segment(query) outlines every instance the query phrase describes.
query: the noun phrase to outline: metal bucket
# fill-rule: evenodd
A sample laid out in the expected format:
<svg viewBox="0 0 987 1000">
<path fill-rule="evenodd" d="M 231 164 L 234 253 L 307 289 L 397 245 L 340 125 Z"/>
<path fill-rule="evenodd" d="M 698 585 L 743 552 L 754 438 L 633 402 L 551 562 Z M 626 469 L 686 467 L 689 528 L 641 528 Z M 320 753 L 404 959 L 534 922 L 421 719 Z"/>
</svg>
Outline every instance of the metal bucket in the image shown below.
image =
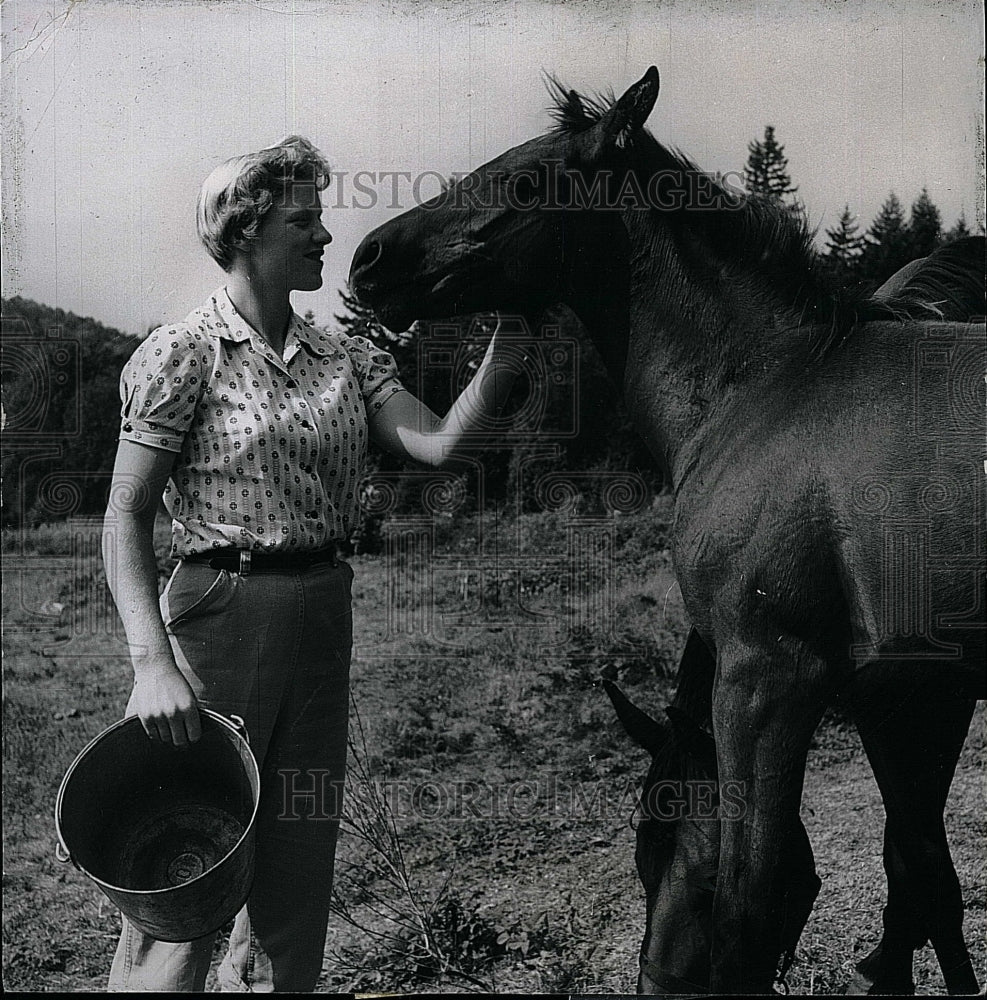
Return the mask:
<svg viewBox="0 0 987 1000">
<path fill-rule="evenodd" d="M 199 709 L 203 736 L 193 745 L 180 749 L 149 740 L 137 716 L 120 721 L 100 734 L 81 751 L 63 777 L 56 801 L 55 814 L 59 861 L 71 861 L 103 891 L 137 928 L 159 941 L 189 941 L 216 931 L 232 918 L 246 901 L 253 875 L 254 831 L 260 787 L 258 766 L 247 742 L 242 720 L 231 721 L 209 710 Z"/>
</svg>

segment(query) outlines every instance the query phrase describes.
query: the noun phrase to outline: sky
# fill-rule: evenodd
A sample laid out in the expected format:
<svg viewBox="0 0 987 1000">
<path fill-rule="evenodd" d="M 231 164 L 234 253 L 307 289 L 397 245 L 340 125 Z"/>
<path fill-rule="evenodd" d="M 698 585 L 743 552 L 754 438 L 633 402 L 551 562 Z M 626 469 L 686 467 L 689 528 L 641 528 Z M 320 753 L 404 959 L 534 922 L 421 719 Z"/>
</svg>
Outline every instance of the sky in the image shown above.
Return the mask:
<svg viewBox="0 0 987 1000">
<path fill-rule="evenodd" d="M 741 171 L 749 142 L 773 124 L 812 224 L 830 228 L 847 203 L 865 229 L 892 189 L 908 207 L 925 185 L 950 227 L 962 210 L 970 226 L 984 221 L 983 6 L 961 0 L 623 0 L 448 0 L 426 3 L 349 0 L 6 0 L 2 4 L 2 125 L 3 291 L 95 318 L 132 334 L 182 318 L 224 280 L 195 235 L 194 206 L 199 184 L 217 163 L 295 133 L 305 135 L 325 152 L 339 175 L 325 197 L 324 221 L 332 235 L 321 291 L 294 294 L 295 309 L 331 322 L 353 252 L 366 232 L 437 191 L 437 178 L 468 171 L 548 128 L 546 70 L 581 91 L 623 91 L 655 63 L 661 74 L 661 92 L 648 126 L 660 141 L 679 148 L 708 171 Z"/>
</svg>

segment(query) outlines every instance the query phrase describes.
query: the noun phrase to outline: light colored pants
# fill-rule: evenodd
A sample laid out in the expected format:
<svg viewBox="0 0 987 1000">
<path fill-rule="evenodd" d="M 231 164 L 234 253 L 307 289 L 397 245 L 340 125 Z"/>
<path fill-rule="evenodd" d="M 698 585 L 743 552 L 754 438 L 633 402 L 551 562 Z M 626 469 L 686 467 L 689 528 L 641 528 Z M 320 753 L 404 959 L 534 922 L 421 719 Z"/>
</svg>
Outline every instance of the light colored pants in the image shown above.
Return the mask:
<svg viewBox="0 0 987 1000">
<path fill-rule="evenodd" d="M 202 706 L 222 714 L 242 716 L 261 771 L 261 791 L 256 830 L 255 876 L 248 902 L 236 918 L 226 955 L 218 971 L 221 990 L 237 992 L 312 992 L 322 968 L 347 748 L 348 684 L 352 632 L 350 595 L 353 570 L 345 563 L 328 563 L 295 573 L 251 573 L 244 576 L 185 561 L 178 566 L 161 597 L 161 608 L 177 661 Z M 185 943 L 165 943 L 147 937 L 125 920 L 110 975 L 109 991 L 203 992 L 216 935 Z"/>
</svg>

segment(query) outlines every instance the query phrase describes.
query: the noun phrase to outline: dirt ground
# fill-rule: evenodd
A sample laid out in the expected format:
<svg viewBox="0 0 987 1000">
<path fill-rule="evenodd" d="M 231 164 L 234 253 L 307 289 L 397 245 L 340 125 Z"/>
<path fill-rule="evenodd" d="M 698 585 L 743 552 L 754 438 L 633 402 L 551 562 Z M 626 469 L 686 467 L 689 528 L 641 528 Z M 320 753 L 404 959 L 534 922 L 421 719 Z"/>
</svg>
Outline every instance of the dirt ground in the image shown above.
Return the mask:
<svg viewBox="0 0 987 1000">
<path fill-rule="evenodd" d="M 501 580 L 476 603 L 475 582 L 448 557 L 433 578 L 436 615 L 469 603 L 475 628 L 466 638 L 394 637 L 393 608 L 400 605 L 382 558 L 357 557 L 354 739 L 349 794 L 351 820 L 341 837 L 337 868 L 337 914 L 331 922 L 321 989 L 328 991 L 633 993 L 644 918 L 643 893 L 634 869 L 633 800 L 648 762 L 620 730 L 598 681 L 605 669 L 644 707 L 658 712 L 670 695 L 672 671 L 685 636 L 685 618 L 666 561 L 646 554 L 640 538 L 654 539 L 654 524 L 620 537 L 622 573 L 611 593 L 617 632 L 602 638 L 592 630 L 571 630 L 567 642 L 545 648 L 543 632 L 503 624 L 510 606 Z M 4 607 L 4 987 L 12 991 L 102 992 L 119 928 L 118 913 L 82 874 L 54 859 L 53 803 L 61 775 L 86 741 L 119 716 L 129 687 L 129 667 L 91 545 L 54 532 L 25 546 L 5 540 Z M 845 990 L 852 964 L 877 943 L 885 886 L 880 856 L 884 809 L 856 734 L 834 715 L 819 731 L 808 766 L 803 811 L 823 885 L 787 982 L 792 993 L 833 994 Z M 980 706 L 949 795 L 947 827 L 966 902 L 965 932 L 982 982 L 987 962 L 984 771 L 985 713 Z M 557 590 L 547 571 L 526 576 L 527 606 L 550 610 L 579 596 Z M 923 950 L 914 965 L 919 992 L 940 993 L 943 984 L 930 949 Z M 495 611 L 480 628 L 477 608 Z"/>
</svg>

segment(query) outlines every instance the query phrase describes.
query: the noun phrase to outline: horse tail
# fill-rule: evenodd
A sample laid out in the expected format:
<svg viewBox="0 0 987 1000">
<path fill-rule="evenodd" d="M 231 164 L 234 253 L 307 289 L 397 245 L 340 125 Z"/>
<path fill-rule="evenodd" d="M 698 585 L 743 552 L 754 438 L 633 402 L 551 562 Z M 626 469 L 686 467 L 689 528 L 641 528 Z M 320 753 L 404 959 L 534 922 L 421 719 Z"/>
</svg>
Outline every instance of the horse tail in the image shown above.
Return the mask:
<svg viewBox="0 0 987 1000">
<path fill-rule="evenodd" d="M 967 322 L 983 318 L 987 310 L 987 280 L 984 275 L 987 262 L 987 239 L 983 236 L 970 236 L 952 242 L 936 249 L 929 256 L 909 263 L 882 285 L 864 304 L 864 319 L 901 319 Z"/>
</svg>

